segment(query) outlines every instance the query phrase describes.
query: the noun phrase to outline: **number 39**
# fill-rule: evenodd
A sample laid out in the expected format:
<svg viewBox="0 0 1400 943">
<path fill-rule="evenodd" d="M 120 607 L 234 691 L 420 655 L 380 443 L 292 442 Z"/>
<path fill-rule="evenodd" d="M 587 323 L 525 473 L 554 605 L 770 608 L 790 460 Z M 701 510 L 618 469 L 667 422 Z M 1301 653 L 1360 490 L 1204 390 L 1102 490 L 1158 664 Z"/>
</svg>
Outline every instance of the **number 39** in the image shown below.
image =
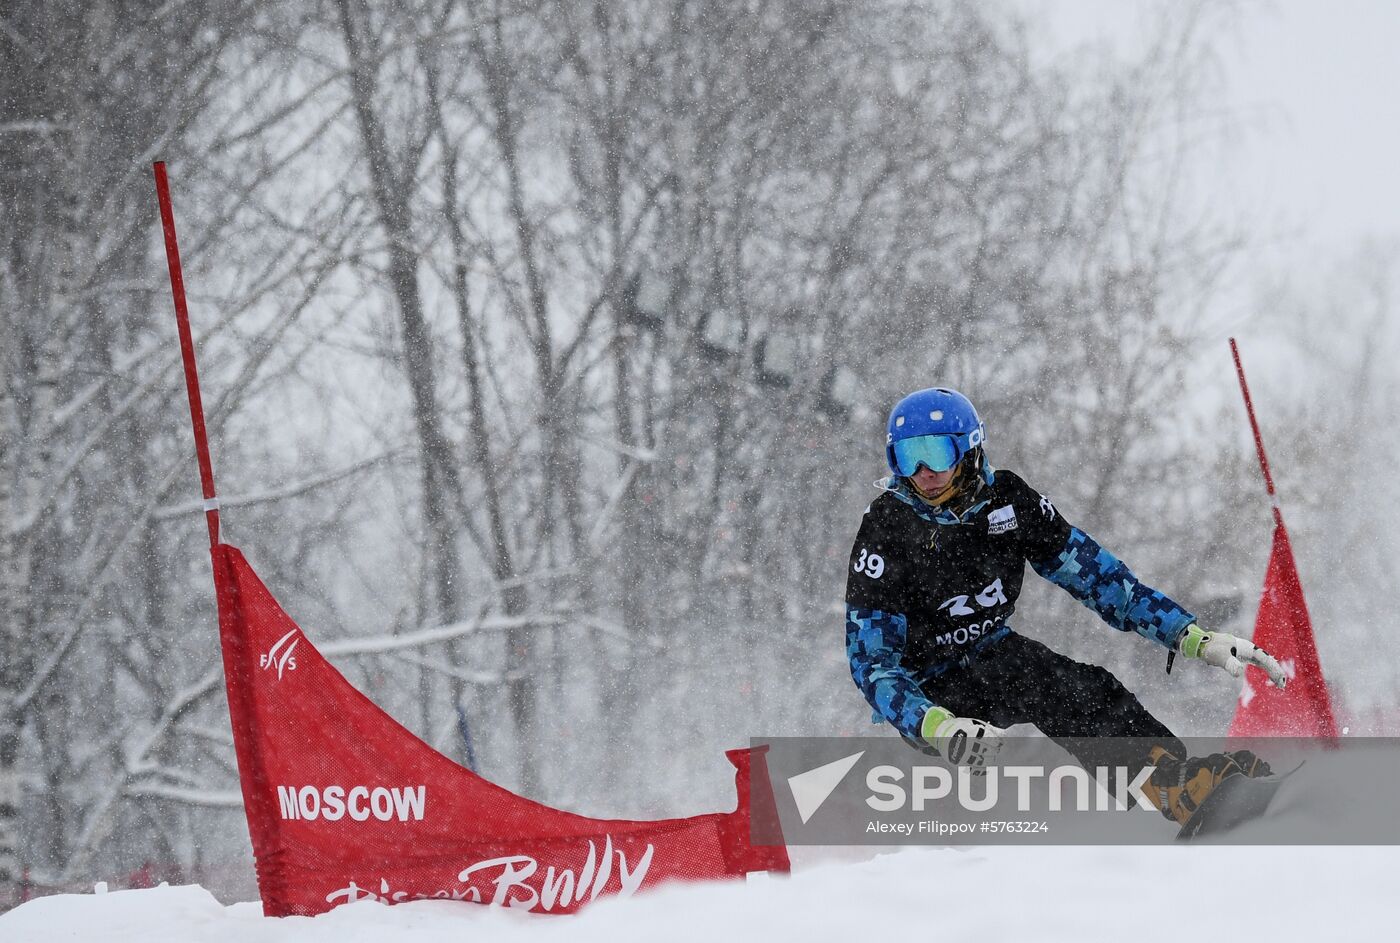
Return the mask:
<svg viewBox="0 0 1400 943">
<path fill-rule="evenodd" d="M 854 565 L 854 571 L 858 573 L 864 573 L 872 579 L 878 579 L 882 576 L 885 565 L 883 557 L 878 554 L 872 554 L 862 548 L 859 558 Z"/>
</svg>

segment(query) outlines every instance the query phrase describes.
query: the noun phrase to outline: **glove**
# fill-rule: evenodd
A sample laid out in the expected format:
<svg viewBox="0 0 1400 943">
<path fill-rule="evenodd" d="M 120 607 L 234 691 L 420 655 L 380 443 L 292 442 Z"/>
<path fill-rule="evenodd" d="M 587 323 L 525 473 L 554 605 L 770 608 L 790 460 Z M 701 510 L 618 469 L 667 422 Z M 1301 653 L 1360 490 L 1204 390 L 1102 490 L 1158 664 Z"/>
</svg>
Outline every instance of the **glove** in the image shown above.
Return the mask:
<svg viewBox="0 0 1400 943">
<path fill-rule="evenodd" d="M 1243 676 L 1246 665 L 1254 665 L 1264 670 L 1272 684 L 1279 689 L 1284 688 L 1287 679 L 1278 661 L 1266 651 L 1247 640 L 1225 633 L 1204 631 L 1197 624 L 1193 623 L 1186 627 L 1178 642 L 1178 650 L 1188 658 L 1198 658 L 1209 665 L 1222 668 L 1235 677 Z"/>
<path fill-rule="evenodd" d="M 940 755 L 954 765 L 979 768 L 991 765 L 1002 748 L 1004 731 L 981 720 L 957 717 L 943 708 L 932 706 L 922 720 L 920 732 L 922 738 L 936 749 Z"/>
</svg>

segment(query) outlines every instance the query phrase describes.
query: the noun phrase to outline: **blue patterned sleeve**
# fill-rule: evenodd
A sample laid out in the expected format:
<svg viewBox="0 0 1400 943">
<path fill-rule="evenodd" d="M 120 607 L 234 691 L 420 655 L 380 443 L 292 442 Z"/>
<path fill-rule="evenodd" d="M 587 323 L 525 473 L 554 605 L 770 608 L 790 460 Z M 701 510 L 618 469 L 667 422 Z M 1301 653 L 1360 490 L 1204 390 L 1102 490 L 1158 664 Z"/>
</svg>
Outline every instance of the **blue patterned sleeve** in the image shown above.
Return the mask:
<svg viewBox="0 0 1400 943">
<path fill-rule="evenodd" d="M 907 620 L 904 614 L 847 606 L 846 625 L 847 653 L 853 680 L 876 712 L 908 738 L 919 740 L 921 720 L 932 704 L 924 695 L 913 675 L 901 664 L 907 635 Z"/>
<path fill-rule="evenodd" d="M 1056 556 L 1040 562 L 1031 561 L 1032 566 L 1039 575 L 1063 589 L 1094 611 L 1108 624 L 1122 631 L 1132 631 L 1170 648 L 1174 647 L 1181 633 L 1196 618 L 1166 595 L 1140 582 L 1123 562 L 1078 528 L 1072 527 L 1063 550 Z"/>
</svg>

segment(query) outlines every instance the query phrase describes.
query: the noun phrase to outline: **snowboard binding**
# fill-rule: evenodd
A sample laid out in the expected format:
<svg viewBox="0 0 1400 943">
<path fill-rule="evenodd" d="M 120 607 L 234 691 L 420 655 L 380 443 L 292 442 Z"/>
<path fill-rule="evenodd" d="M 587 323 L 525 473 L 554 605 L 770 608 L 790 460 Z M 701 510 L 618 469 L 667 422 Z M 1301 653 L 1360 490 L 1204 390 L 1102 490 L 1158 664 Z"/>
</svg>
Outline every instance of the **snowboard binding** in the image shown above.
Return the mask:
<svg viewBox="0 0 1400 943">
<path fill-rule="evenodd" d="M 1146 791 L 1165 817 L 1185 827 L 1223 784 L 1233 779 L 1259 779 L 1271 777 L 1272 770 L 1267 762 L 1248 750 L 1214 753 L 1204 757 L 1179 757 L 1159 745 L 1150 751 L 1149 758 L 1155 768 Z"/>
</svg>

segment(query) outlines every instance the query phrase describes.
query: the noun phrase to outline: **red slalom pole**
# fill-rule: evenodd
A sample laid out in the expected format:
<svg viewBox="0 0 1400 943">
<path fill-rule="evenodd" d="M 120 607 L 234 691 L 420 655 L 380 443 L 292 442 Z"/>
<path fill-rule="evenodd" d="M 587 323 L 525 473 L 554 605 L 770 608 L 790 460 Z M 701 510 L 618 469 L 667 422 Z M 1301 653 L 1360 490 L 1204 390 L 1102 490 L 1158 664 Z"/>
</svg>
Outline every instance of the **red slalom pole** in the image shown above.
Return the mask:
<svg viewBox="0 0 1400 943">
<path fill-rule="evenodd" d="M 1237 344 L 1233 336 L 1229 342 L 1254 439 L 1259 460 L 1266 485 L 1267 492 L 1270 497 L 1276 523 L 1282 526 L 1282 519 L 1280 506 L 1258 423 L 1256 417 Z"/>
<path fill-rule="evenodd" d="M 1275 520 L 1271 551 L 1252 641 L 1280 659 L 1291 681 L 1285 690 L 1269 689 L 1258 668 L 1248 668 L 1247 695 L 1239 701 L 1229 732 L 1230 737 L 1300 735 L 1334 739 L 1338 734 L 1333 709 L 1318 657 L 1315 635 L 1262 439 L 1236 341 L 1231 337 L 1229 341 Z"/>
<path fill-rule="evenodd" d="M 165 163 L 157 160 L 153 165 L 172 291 L 184 366 L 189 404 L 200 474 L 211 548 L 219 545 L 219 503 L 215 489 L 197 372 L 194 348 L 190 326 L 181 265 Z"/>
</svg>

